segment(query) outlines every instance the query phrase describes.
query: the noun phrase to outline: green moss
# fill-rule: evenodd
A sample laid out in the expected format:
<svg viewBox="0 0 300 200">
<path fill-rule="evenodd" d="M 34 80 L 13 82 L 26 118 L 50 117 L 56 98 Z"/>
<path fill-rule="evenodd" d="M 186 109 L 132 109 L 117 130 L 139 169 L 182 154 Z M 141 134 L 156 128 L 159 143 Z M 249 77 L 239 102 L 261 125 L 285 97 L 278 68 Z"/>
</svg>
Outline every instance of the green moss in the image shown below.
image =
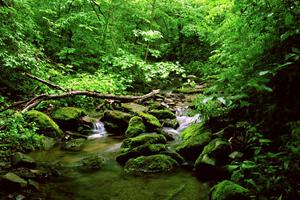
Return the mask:
<svg viewBox="0 0 300 200">
<path fill-rule="evenodd" d="M 143 112 L 147 112 L 148 110 L 148 108 L 142 105 L 134 103 L 122 103 L 121 106 L 123 109 L 127 111 L 132 113 Z"/>
<path fill-rule="evenodd" d="M 79 168 L 82 170 L 94 170 L 102 168 L 103 165 L 105 161 L 105 159 L 101 156 L 97 154 L 93 154 L 91 155 L 90 155 L 86 157 L 79 161 Z"/>
<path fill-rule="evenodd" d="M 161 128 L 161 124 L 158 119 L 154 116 L 150 114 L 142 112 L 138 112 L 137 114 L 144 120 L 145 125 L 149 127 L 150 129 L 154 129 Z"/>
<path fill-rule="evenodd" d="M 133 138 L 129 138 L 123 141 L 122 148 L 125 148 L 132 149 L 138 146 L 142 145 L 146 143 L 153 144 L 166 144 L 167 140 L 166 139 L 163 135 L 157 134 L 144 134 Z"/>
<path fill-rule="evenodd" d="M 85 115 L 85 111 L 83 109 L 72 107 L 62 107 L 64 108 L 59 108 L 53 111 L 52 115 L 53 119 L 61 121 L 79 120 L 81 117 Z"/>
<path fill-rule="evenodd" d="M 128 127 L 129 121 L 131 119 L 132 115 L 124 112 L 113 110 L 109 110 L 104 113 L 104 117 L 100 120 L 103 122 L 104 122 L 105 126 L 106 127 L 108 132 L 113 133 L 119 135 L 123 135 Z"/>
<path fill-rule="evenodd" d="M 39 128 L 38 132 L 40 132 L 40 133 L 50 137 L 63 137 L 63 132 L 59 127 L 50 117 L 40 111 L 32 110 L 25 113 L 25 117 L 28 121 L 32 121 L 36 123 L 37 127 Z"/>
<path fill-rule="evenodd" d="M 162 123 L 164 127 L 170 127 L 174 129 L 177 129 L 179 127 L 179 123 L 176 118 L 174 119 L 165 119 L 161 120 L 161 124 Z"/>
<path fill-rule="evenodd" d="M 249 197 L 250 191 L 247 189 L 233 182 L 228 180 L 224 180 L 213 187 L 211 193 L 211 200 L 250 200 L 251 198 Z"/>
<path fill-rule="evenodd" d="M 123 150 L 121 154 L 117 156 L 116 160 L 120 163 L 123 164 L 125 164 L 129 159 L 138 157 L 139 156 L 146 156 L 150 155 L 159 154 L 159 153 L 167 150 L 166 145 L 164 144 L 151 144 L 148 143 L 141 145 L 132 149 L 123 149 Z"/>
<path fill-rule="evenodd" d="M 183 157 L 189 160 L 195 160 L 199 155 L 202 151 L 204 146 L 210 142 L 211 138 L 211 133 L 207 130 L 203 128 L 203 124 L 199 123 L 190 126 L 184 130 L 181 134 L 181 138 L 182 140 L 180 144 L 176 147 L 176 151 L 180 153 Z"/>
<path fill-rule="evenodd" d="M 134 159 L 130 159 L 126 164 L 124 169 L 126 173 L 141 173 L 139 172 L 146 173 L 154 173 L 171 171 L 172 170 L 179 166 L 179 164 L 173 159 L 170 156 L 157 154 L 159 155 L 143 156 L 141 156 L 137 158 Z"/>
<path fill-rule="evenodd" d="M 64 150 L 73 151 L 78 151 L 82 150 L 83 146 L 84 147 L 86 140 L 87 139 L 80 138 L 79 139 L 75 139 L 68 141 L 63 144 L 61 148 Z"/>
<path fill-rule="evenodd" d="M 135 116 L 130 119 L 128 127 L 125 133 L 125 137 L 130 138 L 128 137 L 133 137 L 137 136 L 146 131 L 146 128 L 143 122 L 143 119 L 141 117 Z"/>
<path fill-rule="evenodd" d="M 152 110 L 150 113 L 159 119 L 175 119 L 176 117 L 176 115 L 170 110 L 165 109 L 161 110 Z"/>
</svg>

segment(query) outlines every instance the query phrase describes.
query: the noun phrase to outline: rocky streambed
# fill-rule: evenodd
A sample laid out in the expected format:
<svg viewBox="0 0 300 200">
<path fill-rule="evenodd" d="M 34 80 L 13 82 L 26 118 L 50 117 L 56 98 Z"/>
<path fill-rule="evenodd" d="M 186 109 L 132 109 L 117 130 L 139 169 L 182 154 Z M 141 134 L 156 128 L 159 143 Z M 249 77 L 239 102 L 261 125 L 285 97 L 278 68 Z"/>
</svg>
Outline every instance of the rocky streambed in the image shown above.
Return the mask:
<svg viewBox="0 0 300 200">
<path fill-rule="evenodd" d="M 125 103 L 105 102 L 97 108 L 97 112 L 88 115 L 82 109 L 71 107 L 56 108 L 48 114 L 33 110 L 26 113 L 27 119 L 37 123 L 40 133 L 47 136 L 44 142 L 45 149 L 28 154 L 16 153 L 10 156 L 11 169 L 2 172 L 0 185 L 7 188 L 1 190 L 2 199 L 119 199 L 190 199 L 208 199 L 211 186 L 207 183 L 198 180 L 217 180 L 229 174 L 228 164 L 228 155 L 232 152 L 227 138 L 208 132 L 200 121 L 200 115 L 187 116 L 187 108 L 194 95 L 167 93 L 158 96 L 153 100 L 136 103 Z M 235 194 L 219 192 L 228 190 L 215 187 L 211 195 L 215 199 L 224 199 L 219 196 L 225 197 L 235 195 L 247 200 L 249 191 L 230 182 L 219 186 L 224 187 L 229 187 Z"/>
</svg>

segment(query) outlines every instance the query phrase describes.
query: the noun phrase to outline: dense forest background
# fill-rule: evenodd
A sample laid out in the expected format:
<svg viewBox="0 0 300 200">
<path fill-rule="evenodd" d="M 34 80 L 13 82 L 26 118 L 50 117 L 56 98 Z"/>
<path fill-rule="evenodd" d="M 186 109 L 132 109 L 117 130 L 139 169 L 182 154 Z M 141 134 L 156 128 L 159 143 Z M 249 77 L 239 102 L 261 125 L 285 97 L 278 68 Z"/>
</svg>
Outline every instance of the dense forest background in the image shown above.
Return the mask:
<svg viewBox="0 0 300 200">
<path fill-rule="evenodd" d="M 156 88 L 165 89 L 180 87 L 193 87 L 197 84 L 207 84 L 205 90 L 195 99 L 194 108 L 203 115 L 207 127 L 217 132 L 223 129 L 236 133 L 234 142 L 246 153 L 246 158 L 239 163 L 239 169 L 235 176 L 237 182 L 268 199 L 295 199 L 299 196 L 300 116 L 299 91 L 300 81 L 300 1 L 296 0 L 119 0 L 53 0 L 49 1 L 25 0 L 0 0 L 0 145 L 0 149 L 19 148 L 25 151 L 39 147 L 42 136 L 36 134 L 35 124 L 27 123 L 16 107 L 7 108 L 14 103 L 41 94 L 56 94 L 58 91 L 27 77 L 26 72 L 69 89 L 94 91 L 119 95 L 123 94 L 144 93 Z M 54 104 L 69 105 L 90 108 L 98 104 L 98 100 L 82 96 L 50 101 Z M 50 102 L 41 102 L 36 109 L 45 109 Z"/>
</svg>

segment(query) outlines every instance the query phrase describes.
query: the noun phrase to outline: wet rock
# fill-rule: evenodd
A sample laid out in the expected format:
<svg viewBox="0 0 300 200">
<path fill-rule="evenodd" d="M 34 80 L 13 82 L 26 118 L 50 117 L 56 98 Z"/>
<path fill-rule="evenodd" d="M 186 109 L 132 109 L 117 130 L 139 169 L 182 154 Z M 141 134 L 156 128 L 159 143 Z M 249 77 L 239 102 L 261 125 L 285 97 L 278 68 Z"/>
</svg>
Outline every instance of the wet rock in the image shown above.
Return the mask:
<svg viewBox="0 0 300 200">
<path fill-rule="evenodd" d="M 176 117 L 176 116 L 172 111 L 167 109 L 162 109 L 164 110 L 152 110 L 150 113 L 159 119 L 175 119 Z"/>
<path fill-rule="evenodd" d="M 38 128 L 39 128 L 38 132 L 44 135 L 55 138 L 59 138 L 63 137 L 63 132 L 60 128 L 50 117 L 40 111 L 32 110 L 25 113 L 25 118 L 30 122 L 35 122 Z"/>
<path fill-rule="evenodd" d="M 205 129 L 204 130 L 203 124 L 199 123 L 190 126 L 184 130 L 181 134 L 181 143 L 176 147 L 176 151 L 185 158 L 189 160 L 196 160 L 197 158 L 201 153 L 203 149 L 203 147 L 209 143 L 211 139 L 211 133 Z"/>
<path fill-rule="evenodd" d="M 146 128 L 143 122 L 143 119 L 141 117 L 135 116 L 130 119 L 128 127 L 125 133 L 125 137 L 128 138 L 137 136 L 145 132 L 146 130 Z"/>
<path fill-rule="evenodd" d="M 13 165 L 16 166 L 21 167 L 19 166 L 23 167 L 34 168 L 36 165 L 36 163 L 32 157 L 31 159 L 31 157 L 20 152 L 18 152 L 14 154 L 12 160 Z"/>
<path fill-rule="evenodd" d="M 230 152 L 230 145 L 228 141 L 220 139 L 221 138 L 216 138 L 204 147 L 203 151 L 198 158 L 195 163 L 195 168 L 196 170 L 205 172 L 207 168 L 215 167 L 218 166 L 225 165 L 228 159 L 228 155 Z"/>
<path fill-rule="evenodd" d="M 129 160 L 126 164 L 124 168 L 125 172 L 130 174 L 145 173 L 153 173 L 166 172 L 174 170 L 175 168 L 179 166 L 179 164 L 173 159 L 170 156 L 157 154 L 157 155 L 146 156 L 142 156 L 132 159 Z"/>
<path fill-rule="evenodd" d="M 105 163 L 105 159 L 101 156 L 97 154 L 93 154 L 86 157 L 79 161 L 79 167 L 80 169 L 85 171 L 94 170 L 102 168 L 104 163 Z"/>
<path fill-rule="evenodd" d="M 125 164 L 129 159 L 138 157 L 139 156 L 146 156 L 151 155 L 158 154 L 163 151 L 166 151 L 167 149 L 166 145 L 164 144 L 151 144 L 148 143 L 144 144 L 129 150 L 129 149 L 124 151 L 124 148 L 121 154 L 117 156 L 116 160 L 120 163 L 123 164 Z"/>
<path fill-rule="evenodd" d="M 162 130 L 158 131 L 158 133 L 164 136 L 167 140 L 168 141 L 172 141 L 178 138 L 179 133 L 176 130 L 172 128 L 164 127 Z"/>
<path fill-rule="evenodd" d="M 167 140 L 166 139 L 163 135 L 157 134 L 144 134 L 133 138 L 129 138 L 124 140 L 121 147 L 123 150 L 124 151 L 130 150 L 134 148 L 147 143 L 150 144 L 166 144 Z"/>
<path fill-rule="evenodd" d="M 27 185 L 27 181 L 24 179 L 13 173 L 10 172 L 0 177 L 1 186 L 2 185 L 6 185 L 4 186 L 8 189 L 12 189 L 12 190 L 26 187 Z"/>
<path fill-rule="evenodd" d="M 53 148 L 56 144 L 57 143 L 55 139 L 50 137 L 47 137 L 45 136 L 42 141 L 42 146 L 44 150 L 49 150 Z"/>
<path fill-rule="evenodd" d="M 71 151 L 78 151 L 82 150 L 85 144 L 86 140 L 87 139 L 80 138 L 78 139 L 73 139 L 64 143 L 61 148 L 61 149 Z"/>
<path fill-rule="evenodd" d="M 123 135 L 128 127 L 129 121 L 131 119 L 132 115 L 124 112 L 113 110 L 115 111 L 110 110 L 105 112 L 103 118 L 100 120 L 105 123 L 105 128 L 106 128 L 108 132 L 113 133 L 119 135 Z"/>
<path fill-rule="evenodd" d="M 224 180 L 213 187 L 210 194 L 210 199 L 213 200 L 250 200 L 250 191 L 247 189 L 233 182 L 228 180 Z"/>
<path fill-rule="evenodd" d="M 174 129 L 178 128 L 179 126 L 179 121 L 178 123 L 177 119 L 162 119 L 164 120 L 160 120 L 160 121 L 164 127 L 170 127 Z"/>
<path fill-rule="evenodd" d="M 134 114 L 138 112 L 147 112 L 148 110 L 148 108 L 142 105 L 134 103 L 122 103 L 121 105 L 121 109 L 122 107 L 125 111 L 130 112 Z"/>
<path fill-rule="evenodd" d="M 85 111 L 82 109 L 74 107 L 61 107 L 63 108 L 59 108 L 53 111 L 51 115 L 54 120 L 65 130 L 77 130 L 77 129 L 81 122 L 81 119 L 84 115 L 85 117 Z"/>
<path fill-rule="evenodd" d="M 142 112 L 138 112 L 137 114 L 143 119 L 144 123 L 149 131 L 151 131 L 161 128 L 162 126 L 158 119 L 154 116 L 150 114 Z"/>
<path fill-rule="evenodd" d="M 171 158 L 175 160 L 180 164 L 184 163 L 185 161 L 183 157 L 181 155 L 174 151 L 172 151 L 168 149 L 167 151 L 163 151 L 159 153 L 165 155 L 172 157 Z"/>
</svg>

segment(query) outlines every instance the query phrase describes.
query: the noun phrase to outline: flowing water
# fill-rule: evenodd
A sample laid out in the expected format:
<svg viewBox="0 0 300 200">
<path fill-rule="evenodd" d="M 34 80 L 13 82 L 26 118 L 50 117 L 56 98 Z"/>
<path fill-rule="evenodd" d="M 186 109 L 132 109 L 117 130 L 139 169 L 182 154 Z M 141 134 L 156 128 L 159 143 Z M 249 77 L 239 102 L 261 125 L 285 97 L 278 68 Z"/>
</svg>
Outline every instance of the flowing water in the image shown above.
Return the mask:
<svg viewBox="0 0 300 200">
<path fill-rule="evenodd" d="M 47 151 L 35 152 L 30 155 L 40 163 L 60 163 L 60 165 L 65 166 L 61 172 L 60 176 L 51 178 L 51 180 L 41 187 L 46 199 L 61 200 L 68 199 L 83 200 L 204 200 L 208 199 L 209 186 L 205 183 L 201 183 L 195 178 L 191 172 L 181 169 L 170 173 L 146 175 L 137 177 L 124 174 L 123 169 L 114 159 L 121 145 L 122 140 L 107 135 L 102 122 L 95 122 L 93 132 L 83 149 L 79 152 L 71 152 L 63 151 L 58 148 Z M 91 153 L 96 153 L 102 155 L 106 160 L 102 169 L 96 171 L 86 172 L 79 171 L 72 166 L 82 158 Z M 189 117 L 177 114 L 180 125 L 178 129 L 164 128 L 174 132 L 174 136 L 178 138 L 179 132 L 190 124 L 199 120 L 199 116 Z"/>
</svg>

